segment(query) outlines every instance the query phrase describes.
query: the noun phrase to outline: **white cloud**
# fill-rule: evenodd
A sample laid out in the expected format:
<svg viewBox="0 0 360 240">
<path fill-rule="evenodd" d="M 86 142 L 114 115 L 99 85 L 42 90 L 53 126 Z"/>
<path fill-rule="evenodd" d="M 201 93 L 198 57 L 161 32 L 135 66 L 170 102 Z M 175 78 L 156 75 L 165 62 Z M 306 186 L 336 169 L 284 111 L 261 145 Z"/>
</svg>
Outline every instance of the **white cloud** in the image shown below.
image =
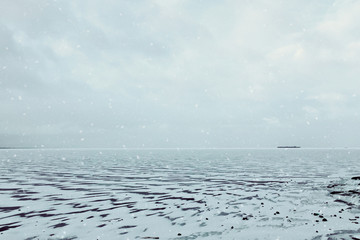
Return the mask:
<svg viewBox="0 0 360 240">
<path fill-rule="evenodd" d="M 299 44 L 292 44 L 294 45 L 289 45 L 277 48 L 274 51 L 269 54 L 270 59 L 273 60 L 293 61 L 299 60 L 303 59 L 305 52 L 304 48 Z"/>
<path fill-rule="evenodd" d="M 339 93 L 321 93 L 321 94 L 310 96 L 307 98 L 309 99 L 318 101 L 322 103 L 328 104 L 339 103 L 345 102 L 347 100 L 347 96 L 344 95 Z"/>
<path fill-rule="evenodd" d="M 336 1 L 333 6 L 329 8 L 330 11 L 325 15 L 323 20 L 317 24 L 317 29 L 321 32 L 336 40 L 353 35 L 352 31 L 356 30 L 359 26 L 360 16 L 359 17 L 360 7 L 360 3 L 357 1 Z"/>
<path fill-rule="evenodd" d="M 280 122 L 278 118 L 274 117 L 265 117 L 264 116 L 263 121 L 270 125 L 280 126 Z"/>
<path fill-rule="evenodd" d="M 59 39 L 57 40 L 56 40 L 51 43 L 51 47 L 55 53 L 56 54 L 61 57 L 69 57 L 73 56 L 76 52 L 74 46 L 73 46 L 65 39 Z"/>
</svg>

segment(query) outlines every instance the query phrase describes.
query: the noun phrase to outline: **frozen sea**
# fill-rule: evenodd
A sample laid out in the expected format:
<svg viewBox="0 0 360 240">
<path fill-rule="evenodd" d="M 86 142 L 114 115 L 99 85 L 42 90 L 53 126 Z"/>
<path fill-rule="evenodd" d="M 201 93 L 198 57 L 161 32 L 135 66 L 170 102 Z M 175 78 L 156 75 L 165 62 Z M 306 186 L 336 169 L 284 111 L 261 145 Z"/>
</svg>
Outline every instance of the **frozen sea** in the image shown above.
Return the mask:
<svg viewBox="0 0 360 240">
<path fill-rule="evenodd" d="M 184 239 L 360 239 L 360 192 L 358 176 L 360 176 L 360 149 L 281 149 L 201 150 L 107 150 L 103 149 L 91 150 L 14 150 L 0 150 L 0 239 Z"/>
</svg>

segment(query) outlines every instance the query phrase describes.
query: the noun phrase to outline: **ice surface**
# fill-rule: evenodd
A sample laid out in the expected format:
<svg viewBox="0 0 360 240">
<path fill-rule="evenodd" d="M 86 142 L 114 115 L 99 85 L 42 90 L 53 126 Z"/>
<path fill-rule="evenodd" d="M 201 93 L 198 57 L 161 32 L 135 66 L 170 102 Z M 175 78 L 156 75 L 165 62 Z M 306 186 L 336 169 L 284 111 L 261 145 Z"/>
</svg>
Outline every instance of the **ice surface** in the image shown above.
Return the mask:
<svg viewBox="0 0 360 240">
<path fill-rule="evenodd" d="M 276 149 L 272 150 L 103 150 L 0 150 L 0 239 L 360 239 L 359 215 L 359 180 L 351 178 L 360 175 L 359 150 L 331 150 Z"/>
</svg>

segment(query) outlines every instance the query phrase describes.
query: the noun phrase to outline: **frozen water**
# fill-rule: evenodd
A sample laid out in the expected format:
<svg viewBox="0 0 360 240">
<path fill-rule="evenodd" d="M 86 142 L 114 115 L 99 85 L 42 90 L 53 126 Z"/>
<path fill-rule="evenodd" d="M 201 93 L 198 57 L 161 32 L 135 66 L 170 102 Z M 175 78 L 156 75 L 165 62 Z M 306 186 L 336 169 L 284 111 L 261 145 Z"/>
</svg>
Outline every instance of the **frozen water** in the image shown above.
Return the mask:
<svg viewBox="0 0 360 240">
<path fill-rule="evenodd" d="M 0 150 L 0 239 L 360 239 L 359 179 L 355 177 L 360 175 L 360 150 L 327 150 L 293 149 L 252 150 L 101 150 Z"/>
</svg>

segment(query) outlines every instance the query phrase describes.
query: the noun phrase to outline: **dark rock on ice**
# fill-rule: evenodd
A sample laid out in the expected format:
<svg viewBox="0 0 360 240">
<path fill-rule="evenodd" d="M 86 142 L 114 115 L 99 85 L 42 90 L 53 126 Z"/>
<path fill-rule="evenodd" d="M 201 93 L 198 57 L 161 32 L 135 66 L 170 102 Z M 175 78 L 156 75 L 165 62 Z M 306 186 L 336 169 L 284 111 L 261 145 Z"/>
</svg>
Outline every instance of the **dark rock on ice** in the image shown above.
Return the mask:
<svg viewBox="0 0 360 240">
<path fill-rule="evenodd" d="M 0 228 L 0 232 L 3 232 L 8 230 L 12 228 L 16 228 L 22 226 L 20 225 L 14 225 L 18 223 L 19 222 L 14 222 L 16 223 L 12 223 L 1 225 Z"/>
<path fill-rule="evenodd" d="M 52 226 L 54 228 L 60 228 L 65 226 L 69 224 L 66 223 L 59 223 Z"/>
</svg>

